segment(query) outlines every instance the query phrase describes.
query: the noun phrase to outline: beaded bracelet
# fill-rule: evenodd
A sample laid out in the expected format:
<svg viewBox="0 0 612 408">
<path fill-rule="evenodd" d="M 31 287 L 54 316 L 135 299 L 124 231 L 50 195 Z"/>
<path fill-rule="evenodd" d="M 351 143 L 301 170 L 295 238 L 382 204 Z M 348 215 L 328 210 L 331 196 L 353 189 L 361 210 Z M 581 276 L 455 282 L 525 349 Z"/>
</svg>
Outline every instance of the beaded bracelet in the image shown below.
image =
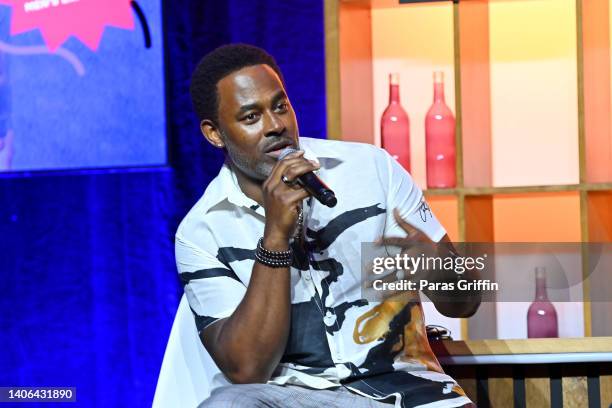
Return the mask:
<svg viewBox="0 0 612 408">
<path fill-rule="evenodd" d="M 290 247 L 287 251 L 271 251 L 263 247 L 263 238 L 260 238 L 258 242 L 256 251 L 255 252 L 255 258 L 258 262 L 270 267 L 275 268 L 287 267 L 291 266 L 293 259 L 293 252 Z"/>
</svg>

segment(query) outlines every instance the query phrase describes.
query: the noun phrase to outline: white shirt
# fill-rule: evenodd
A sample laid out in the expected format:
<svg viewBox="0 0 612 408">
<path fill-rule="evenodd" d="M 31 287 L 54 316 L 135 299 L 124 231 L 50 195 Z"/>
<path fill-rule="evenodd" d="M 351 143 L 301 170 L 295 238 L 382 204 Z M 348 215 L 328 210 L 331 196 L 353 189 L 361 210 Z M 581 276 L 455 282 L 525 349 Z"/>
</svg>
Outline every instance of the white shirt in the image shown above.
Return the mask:
<svg viewBox="0 0 612 408">
<path fill-rule="evenodd" d="M 277 384 L 289 383 L 322 389 L 336 387 L 341 383 L 358 393 L 377 399 L 395 395 L 397 406 L 454 407 L 470 402 L 453 379 L 443 373 L 428 344 L 421 305 L 417 299 L 402 304 L 376 303 L 363 299 L 361 289 L 361 244 L 375 241 L 382 236 L 406 236 L 405 232 L 395 222 L 392 209 L 398 208 L 403 218 L 437 243 L 446 233 L 425 202 L 422 192 L 409 175 L 386 151 L 367 144 L 300 138 L 300 146 L 306 157 L 320 162 L 319 176 L 335 193 L 339 203 L 331 209 L 312 199 L 304 200 L 304 228 L 308 250 L 291 268 L 291 329 L 285 354 L 269 382 Z M 265 210 L 242 192 L 232 171 L 226 163 L 200 199 L 181 222 L 176 234 L 176 258 L 178 270 L 199 331 L 219 319 L 229 317 L 238 306 L 246 292 L 254 262 L 254 254 L 258 239 L 264 234 Z"/>
</svg>

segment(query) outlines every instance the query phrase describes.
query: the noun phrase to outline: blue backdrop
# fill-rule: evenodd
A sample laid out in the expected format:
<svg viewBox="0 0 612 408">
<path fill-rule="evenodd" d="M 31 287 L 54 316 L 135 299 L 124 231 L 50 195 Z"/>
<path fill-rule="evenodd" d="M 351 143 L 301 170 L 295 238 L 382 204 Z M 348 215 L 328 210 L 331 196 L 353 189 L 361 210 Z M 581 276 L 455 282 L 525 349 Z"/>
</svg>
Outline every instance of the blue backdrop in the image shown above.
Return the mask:
<svg viewBox="0 0 612 408">
<path fill-rule="evenodd" d="M 188 96 L 188 82 L 192 69 L 203 54 L 224 43 L 240 41 L 262 46 L 276 56 L 285 76 L 290 97 L 296 108 L 302 135 L 325 137 L 325 114 L 323 1 L 305 0 L 275 2 L 260 0 L 197 1 L 173 0 L 164 3 L 166 82 L 169 167 L 110 171 L 93 171 L 2 175 L 0 179 L 0 271 L 2 278 L 0 300 L 0 386 L 77 386 L 77 406 L 92 407 L 150 406 L 167 338 L 181 293 L 173 258 L 173 234 L 180 220 L 217 172 L 222 160 L 220 153 L 203 142 Z"/>
<path fill-rule="evenodd" d="M 134 30 L 107 27 L 96 51 L 91 50 L 73 36 L 61 46 L 61 52 L 51 54 L 41 51 L 44 40 L 39 30 L 34 30 L 10 37 L 9 30 L 12 8 L 0 5 L 0 40 L 10 48 L 0 60 L 0 72 L 6 71 L 8 82 L 0 81 L 0 95 L 3 88 L 9 86 L 8 97 L 0 99 L 0 116 L 8 116 L 14 135 L 14 153 L 11 169 L 18 170 L 163 165 L 166 160 L 161 0 L 147 0 L 140 3 L 151 38 L 151 46 L 146 49 L 141 24 L 134 15 Z M 0 137 L 5 136 L 0 126 Z"/>
</svg>

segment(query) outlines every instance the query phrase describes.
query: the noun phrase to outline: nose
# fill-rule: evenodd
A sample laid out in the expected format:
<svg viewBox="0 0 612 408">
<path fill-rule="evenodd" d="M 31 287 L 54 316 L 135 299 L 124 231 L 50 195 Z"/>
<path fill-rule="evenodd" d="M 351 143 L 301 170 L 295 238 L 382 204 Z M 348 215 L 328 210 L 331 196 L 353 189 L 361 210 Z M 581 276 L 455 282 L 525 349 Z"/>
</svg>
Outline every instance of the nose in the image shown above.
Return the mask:
<svg viewBox="0 0 612 408">
<path fill-rule="evenodd" d="M 273 136 L 278 136 L 283 134 L 286 130 L 286 126 L 282 118 L 278 115 L 273 112 L 269 112 L 265 115 L 264 126 L 264 134 L 266 137 Z"/>
</svg>

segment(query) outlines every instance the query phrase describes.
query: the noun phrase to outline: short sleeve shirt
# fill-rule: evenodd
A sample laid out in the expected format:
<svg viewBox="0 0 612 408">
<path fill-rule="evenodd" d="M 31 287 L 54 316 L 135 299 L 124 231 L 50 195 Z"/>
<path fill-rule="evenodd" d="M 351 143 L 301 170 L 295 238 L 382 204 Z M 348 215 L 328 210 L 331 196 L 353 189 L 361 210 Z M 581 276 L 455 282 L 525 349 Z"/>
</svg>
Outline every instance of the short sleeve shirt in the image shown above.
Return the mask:
<svg viewBox="0 0 612 408">
<path fill-rule="evenodd" d="M 355 392 L 376 399 L 395 397 L 397 407 L 456 407 L 471 402 L 452 378 L 444 374 L 428 344 L 421 305 L 417 297 L 403 302 L 374 302 L 363 299 L 361 279 L 361 243 L 375 241 L 382 236 L 406 236 L 393 218 L 393 209 L 397 208 L 403 218 L 437 242 L 446 233 L 428 206 L 421 191 L 406 171 L 385 151 L 369 144 L 300 138 L 300 146 L 306 157 L 320 162 L 319 176 L 335 193 L 339 203 L 331 209 L 311 198 L 303 201 L 306 248 L 291 267 L 291 328 L 285 352 L 269 383 L 292 384 L 321 389 L 344 385 Z M 246 293 L 255 258 L 255 247 L 264 230 L 265 210 L 242 192 L 230 167 L 226 163 L 200 199 L 182 221 L 176 234 L 176 258 L 178 270 L 199 331 L 218 320 L 232 315 Z"/>
</svg>

